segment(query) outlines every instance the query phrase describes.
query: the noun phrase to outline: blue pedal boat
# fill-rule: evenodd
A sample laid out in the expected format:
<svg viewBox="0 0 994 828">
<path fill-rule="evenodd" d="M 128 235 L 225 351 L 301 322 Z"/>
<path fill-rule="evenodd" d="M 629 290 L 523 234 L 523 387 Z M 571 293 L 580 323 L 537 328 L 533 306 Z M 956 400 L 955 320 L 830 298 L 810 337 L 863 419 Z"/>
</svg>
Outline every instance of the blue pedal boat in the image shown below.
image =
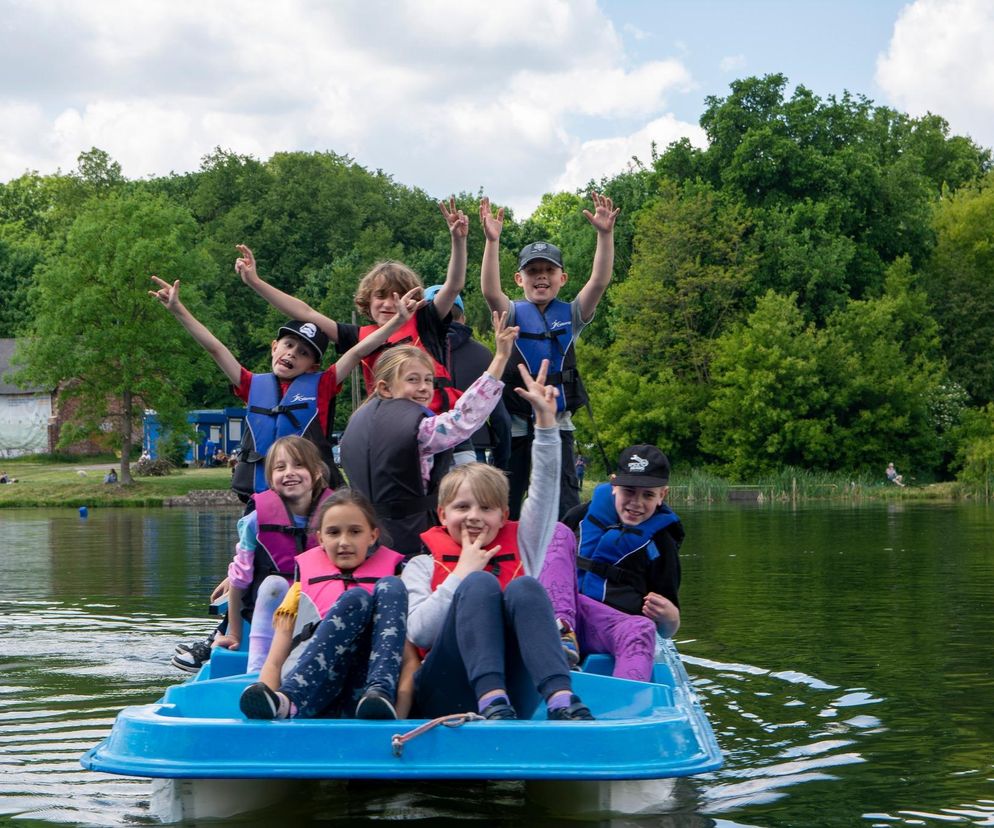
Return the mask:
<svg viewBox="0 0 994 828">
<path fill-rule="evenodd" d="M 532 719 L 513 721 L 468 721 L 457 727 L 439 726 L 411 735 L 425 720 L 369 721 L 350 719 L 307 719 L 283 721 L 249 721 L 240 716 L 238 696 L 256 677 L 244 674 L 246 654 L 218 651 L 195 678 L 167 689 L 161 701 L 121 710 L 107 738 L 80 758 L 87 770 L 166 780 L 153 788 L 153 811 L 164 820 L 226 816 L 279 799 L 281 785 L 263 786 L 260 779 L 275 783 L 309 779 L 429 779 L 526 780 L 529 797 L 558 811 L 564 802 L 586 813 L 641 813 L 658 806 L 665 789 L 658 782 L 717 769 L 723 761 L 716 739 L 671 641 L 661 645 L 652 682 L 639 682 L 611 677 L 612 662 L 608 656 L 590 656 L 573 676 L 573 687 L 596 716 L 596 722 L 549 722 L 541 707 Z M 563 797 L 563 785 L 572 786 L 568 797 Z"/>
</svg>

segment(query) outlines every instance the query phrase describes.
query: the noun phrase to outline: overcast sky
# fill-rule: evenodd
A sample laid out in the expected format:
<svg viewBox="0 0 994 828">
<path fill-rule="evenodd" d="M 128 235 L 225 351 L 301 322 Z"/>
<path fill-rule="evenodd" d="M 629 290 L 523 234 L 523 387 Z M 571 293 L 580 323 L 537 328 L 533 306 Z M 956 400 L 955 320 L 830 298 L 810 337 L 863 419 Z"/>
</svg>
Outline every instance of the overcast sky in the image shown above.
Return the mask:
<svg viewBox="0 0 994 828">
<path fill-rule="evenodd" d="M 698 122 L 707 95 L 724 96 L 733 79 L 779 71 L 822 96 L 849 90 L 915 115 L 931 111 L 945 116 L 954 131 L 994 146 L 994 2 L 990 0 L 540 0 L 392 0 L 0 0 L 0 181 L 31 171 L 72 170 L 78 154 L 94 145 L 109 152 L 130 178 L 196 170 L 203 156 L 217 146 L 264 159 L 279 150 L 332 150 L 440 198 L 451 192 L 485 190 L 493 199 L 527 215 L 544 192 L 571 189 L 623 169 L 633 154 L 648 160 L 652 141 L 662 147 L 682 135 L 704 144 Z"/>
</svg>

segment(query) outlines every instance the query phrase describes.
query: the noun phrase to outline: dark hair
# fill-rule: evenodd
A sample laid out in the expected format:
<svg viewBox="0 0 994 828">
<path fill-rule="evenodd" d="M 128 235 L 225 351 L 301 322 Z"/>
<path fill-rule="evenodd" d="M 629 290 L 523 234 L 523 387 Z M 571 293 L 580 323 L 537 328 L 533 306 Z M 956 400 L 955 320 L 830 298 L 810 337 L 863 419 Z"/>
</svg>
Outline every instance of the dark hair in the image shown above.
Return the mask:
<svg viewBox="0 0 994 828">
<path fill-rule="evenodd" d="M 340 505 L 353 505 L 360 510 L 371 528 L 379 530 L 380 534 L 380 543 L 389 543 L 390 539 L 380 525 L 375 509 L 369 499 L 359 491 L 351 488 L 346 487 L 335 490 L 321 503 L 313 518 L 311 527 L 315 534 L 319 532 L 325 514 L 330 508 Z"/>
</svg>

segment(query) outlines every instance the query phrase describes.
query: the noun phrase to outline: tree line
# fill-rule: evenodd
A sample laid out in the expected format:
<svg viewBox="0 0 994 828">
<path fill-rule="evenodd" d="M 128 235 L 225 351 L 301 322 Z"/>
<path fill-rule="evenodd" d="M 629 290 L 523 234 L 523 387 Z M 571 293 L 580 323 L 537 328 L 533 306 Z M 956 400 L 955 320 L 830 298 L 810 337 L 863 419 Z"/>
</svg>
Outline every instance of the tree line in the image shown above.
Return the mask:
<svg viewBox="0 0 994 828">
<path fill-rule="evenodd" d="M 779 74 L 734 81 L 725 97 L 707 97 L 701 123 L 709 142 L 702 150 L 683 139 L 587 187 L 605 191 L 622 210 L 616 230 L 615 279 L 577 350 L 595 415 L 577 414 L 580 443 L 600 442 L 610 456 L 632 441 L 657 443 L 679 468 L 702 467 L 744 482 L 785 466 L 838 471 L 881 471 L 889 460 L 921 481 L 956 477 L 989 487 L 994 456 L 994 365 L 987 352 L 994 330 L 994 181 L 990 150 L 951 132 L 940 115 L 913 118 L 850 93 L 823 99 Z M 150 274 L 183 281 L 184 300 L 250 369 L 268 370 L 268 345 L 280 320 L 233 272 L 236 242 L 253 247 L 263 277 L 334 318 L 350 320 L 357 281 L 376 260 L 399 259 L 415 269 L 427 285 L 443 281 L 450 243 L 433 196 L 332 152 L 282 152 L 264 161 L 218 148 L 190 173 L 127 181 L 112 158 L 97 148 L 82 154 L 76 171 L 51 175 L 29 173 L 0 186 L 0 336 L 21 338 L 22 377 L 52 385 L 73 378 L 68 391 L 85 397 L 91 421 L 76 424 L 84 432 L 110 416 L 106 401 L 116 397 L 127 421 L 144 406 L 177 423 L 188 408 L 230 405 L 231 395 L 211 363 L 146 294 Z M 511 297 L 518 248 L 543 238 L 563 248 L 569 279 L 560 296 L 570 300 L 590 273 L 595 240 L 582 215 L 586 192 L 546 194 L 531 217 L 504 222 L 501 271 Z M 465 302 L 469 322 L 483 335 L 488 318 L 478 285 L 483 232 L 471 229 Z M 474 217 L 480 192 L 456 195 L 459 207 Z M 345 396 L 338 410 L 343 423 L 351 409 Z"/>
</svg>

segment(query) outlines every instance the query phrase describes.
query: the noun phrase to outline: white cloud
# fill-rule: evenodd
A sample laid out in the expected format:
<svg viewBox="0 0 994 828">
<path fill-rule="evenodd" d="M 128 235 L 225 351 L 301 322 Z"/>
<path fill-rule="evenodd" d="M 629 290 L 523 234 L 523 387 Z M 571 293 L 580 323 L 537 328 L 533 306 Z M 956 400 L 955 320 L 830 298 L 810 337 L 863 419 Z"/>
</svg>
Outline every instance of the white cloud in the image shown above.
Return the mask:
<svg viewBox="0 0 994 828">
<path fill-rule="evenodd" d="M 917 116 L 930 111 L 945 117 L 954 133 L 968 134 L 979 143 L 988 146 L 994 144 L 994 66 L 994 5 L 987 0 L 917 0 L 902 10 L 895 24 L 888 50 L 878 58 L 875 79 L 888 96 L 893 106 Z"/>
<path fill-rule="evenodd" d="M 553 191 L 574 191 L 587 185 L 589 181 L 616 174 L 625 170 L 636 156 L 645 165 L 650 165 L 653 143 L 661 153 L 670 143 L 684 137 L 688 137 L 693 145 L 702 148 L 706 146 L 706 135 L 699 126 L 680 121 L 668 114 L 653 121 L 631 135 L 582 142 L 567 163 L 564 172 L 553 184 Z M 528 209 L 535 209 L 537 202 Z"/>
<path fill-rule="evenodd" d="M 720 61 L 719 66 L 722 73 L 729 74 L 739 74 L 747 67 L 747 60 L 745 56 L 741 54 L 737 54 L 723 57 Z"/>
<path fill-rule="evenodd" d="M 692 80 L 680 60 L 656 59 L 632 63 L 617 30 L 593 0 L 506 0 L 499 4 L 452 4 L 446 0 L 338 0 L 333 5 L 313 0 L 217 0 L 208 3 L 116 0 L 6 0 L 4 25 L 0 30 L 0 111 L 5 127 L 0 137 L 0 181 L 34 168 L 44 172 L 73 169 L 79 153 L 95 145 L 109 152 L 130 178 L 196 169 L 201 158 L 216 146 L 265 158 L 277 150 L 332 150 L 437 195 L 483 187 L 495 198 L 520 209 L 562 180 L 617 171 L 592 168 L 596 158 L 611 158 L 599 141 L 584 141 L 587 135 L 647 124 L 630 137 L 608 141 L 619 146 L 636 138 L 660 131 L 669 96 L 691 88 Z"/>
</svg>

